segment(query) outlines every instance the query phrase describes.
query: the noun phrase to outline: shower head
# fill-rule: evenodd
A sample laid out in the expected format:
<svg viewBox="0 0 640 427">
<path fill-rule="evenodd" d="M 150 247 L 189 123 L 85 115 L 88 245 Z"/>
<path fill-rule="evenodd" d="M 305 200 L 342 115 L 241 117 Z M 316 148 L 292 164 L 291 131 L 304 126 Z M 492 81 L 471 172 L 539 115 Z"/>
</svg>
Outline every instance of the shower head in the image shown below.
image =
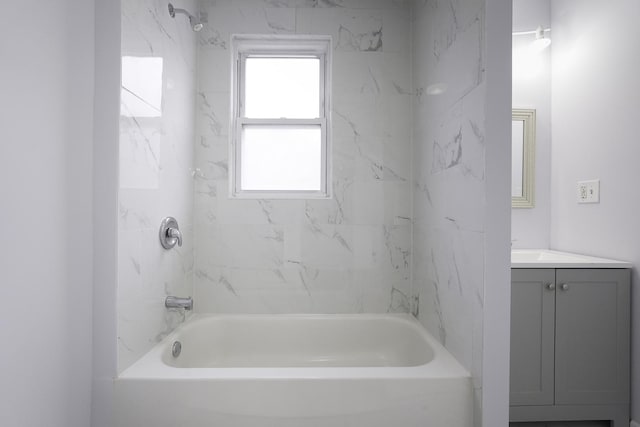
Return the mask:
<svg viewBox="0 0 640 427">
<path fill-rule="evenodd" d="M 187 16 L 189 20 L 192 30 L 196 32 L 202 30 L 203 26 L 202 20 L 195 16 L 191 14 L 185 9 L 176 8 L 169 2 L 168 7 L 169 14 L 173 18 L 175 18 L 176 14 L 183 14 Z"/>
<path fill-rule="evenodd" d="M 202 30 L 203 26 L 204 26 L 202 22 L 197 18 L 193 16 L 189 16 L 189 21 L 193 31 L 197 32 L 201 30 Z"/>
</svg>

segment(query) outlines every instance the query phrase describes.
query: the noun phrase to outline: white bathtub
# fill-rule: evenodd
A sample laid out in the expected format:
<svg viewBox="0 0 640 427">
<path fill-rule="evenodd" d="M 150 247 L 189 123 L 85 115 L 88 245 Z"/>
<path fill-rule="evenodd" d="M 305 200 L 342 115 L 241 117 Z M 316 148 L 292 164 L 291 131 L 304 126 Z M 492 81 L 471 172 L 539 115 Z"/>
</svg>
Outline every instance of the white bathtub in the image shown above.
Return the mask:
<svg viewBox="0 0 640 427">
<path fill-rule="evenodd" d="M 470 376 L 449 353 L 409 315 L 196 315 L 119 376 L 115 382 L 117 427 L 386 427 L 391 426 L 472 427 L 472 396 Z M 181 341 L 182 353 L 174 359 L 171 349 L 175 341 Z"/>
</svg>

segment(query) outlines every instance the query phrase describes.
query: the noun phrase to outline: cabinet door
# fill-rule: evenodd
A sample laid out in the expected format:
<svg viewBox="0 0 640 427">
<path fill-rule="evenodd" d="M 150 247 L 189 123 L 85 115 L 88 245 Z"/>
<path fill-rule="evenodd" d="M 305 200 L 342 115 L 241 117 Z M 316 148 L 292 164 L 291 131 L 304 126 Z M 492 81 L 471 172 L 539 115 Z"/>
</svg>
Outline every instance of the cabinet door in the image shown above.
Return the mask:
<svg viewBox="0 0 640 427">
<path fill-rule="evenodd" d="M 556 271 L 557 288 L 556 297 L 556 404 L 592 404 L 625 403 L 629 401 L 629 321 L 630 309 L 629 270 L 609 269 L 564 269 Z"/>
<path fill-rule="evenodd" d="M 512 269 L 511 304 L 510 406 L 533 405 L 551 405 L 554 401 L 554 325 L 555 305 L 554 290 L 555 278 L 554 269 Z"/>
</svg>

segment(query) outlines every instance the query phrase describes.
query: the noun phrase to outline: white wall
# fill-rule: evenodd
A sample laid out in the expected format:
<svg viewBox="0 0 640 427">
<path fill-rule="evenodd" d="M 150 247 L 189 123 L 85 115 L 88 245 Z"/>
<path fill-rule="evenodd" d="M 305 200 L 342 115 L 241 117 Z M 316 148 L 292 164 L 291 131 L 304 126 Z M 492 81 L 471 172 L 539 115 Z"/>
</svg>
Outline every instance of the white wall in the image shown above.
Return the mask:
<svg viewBox="0 0 640 427">
<path fill-rule="evenodd" d="M 93 278 L 93 375 L 91 421 L 91 427 L 113 427 L 113 379 L 117 374 L 117 286 L 118 188 L 119 121 L 120 101 L 121 11 L 119 1 L 101 1 L 95 3 L 95 97 L 93 110 L 94 114 L 93 205 L 93 239 L 94 243 L 93 258 L 94 273 Z"/>
<path fill-rule="evenodd" d="M 484 207 L 485 225 L 484 265 L 483 344 L 482 372 L 483 376 L 482 391 L 482 426 L 507 426 L 509 405 L 510 293 L 510 249 L 508 243 L 510 232 L 510 173 L 511 153 L 510 84 L 511 70 L 510 65 L 512 14 L 511 2 L 507 0 L 487 0 L 485 7 L 485 67 L 487 92 L 485 101 L 486 179 L 486 195 Z"/>
<path fill-rule="evenodd" d="M 536 110 L 535 192 L 535 208 L 520 208 L 512 210 L 512 234 L 513 248 L 548 248 L 550 243 L 551 137 L 551 51 L 554 46 L 537 53 L 532 52 L 527 46 L 535 39 L 535 35 L 513 36 L 513 81 L 512 108 L 531 108 Z M 540 25 L 548 29 L 551 23 L 550 8 L 550 0 L 513 0 L 513 32 L 534 30 Z M 545 37 L 553 39 L 553 31 L 545 33 Z"/>
<path fill-rule="evenodd" d="M 85 427 L 90 424 L 91 379 L 92 271 L 91 196 L 93 69 L 93 2 L 71 0 L 46 2 L 26 1 L 4 4 L 0 20 L 0 53 L 2 60 L 0 71 L 0 129 L 1 134 L 0 156 L 3 160 L 0 176 L 3 205 L 0 217 L 4 232 L 1 261 L 3 297 L 6 303 L 0 314 L 0 340 L 3 344 L 0 390 L 0 425 L 27 427 Z"/>
<path fill-rule="evenodd" d="M 203 312 L 266 313 L 309 313 L 410 312 L 411 185 L 410 180 L 412 83 L 410 77 L 411 54 L 409 9 L 405 3 L 388 0 L 351 0 L 347 2 L 322 2 L 322 7 L 315 7 L 315 2 L 295 2 L 234 0 L 230 2 L 203 2 L 203 10 L 208 13 L 209 22 L 199 34 L 199 80 L 196 161 L 199 172 L 196 184 L 196 253 L 195 282 L 197 310 Z M 228 42 L 232 33 L 287 34 L 327 34 L 333 36 L 332 121 L 333 198 L 328 200 L 233 200 L 228 198 L 228 150 L 230 98 L 230 56 Z"/>
<path fill-rule="evenodd" d="M 553 51 L 553 85 L 552 110 L 553 132 L 551 212 L 551 248 L 631 261 L 640 267 L 640 222 L 638 218 L 640 203 L 635 185 L 640 181 L 638 126 L 640 91 L 640 27 L 636 24 L 640 12 L 640 3 L 634 0 L 621 0 L 613 2 L 586 2 L 578 0 L 553 0 L 551 4 L 552 25 L 554 34 Z M 640 294 L 637 290 L 640 277 L 636 266 L 632 276 L 632 417 L 640 421 Z M 576 203 L 576 181 L 587 179 L 601 179 L 601 203 L 589 205 Z"/>
</svg>

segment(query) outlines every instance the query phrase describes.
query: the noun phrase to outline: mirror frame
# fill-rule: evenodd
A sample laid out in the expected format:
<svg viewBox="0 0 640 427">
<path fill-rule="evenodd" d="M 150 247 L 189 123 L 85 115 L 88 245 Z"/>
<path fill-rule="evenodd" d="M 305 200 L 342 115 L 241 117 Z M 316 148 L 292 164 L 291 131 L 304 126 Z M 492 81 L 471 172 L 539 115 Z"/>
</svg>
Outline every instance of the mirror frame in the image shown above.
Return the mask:
<svg viewBox="0 0 640 427">
<path fill-rule="evenodd" d="M 535 165 L 536 113 L 536 109 L 512 109 L 512 121 L 523 121 L 523 151 L 522 196 L 512 196 L 512 208 L 533 208 L 535 205 L 534 191 L 535 193 Z"/>
</svg>

